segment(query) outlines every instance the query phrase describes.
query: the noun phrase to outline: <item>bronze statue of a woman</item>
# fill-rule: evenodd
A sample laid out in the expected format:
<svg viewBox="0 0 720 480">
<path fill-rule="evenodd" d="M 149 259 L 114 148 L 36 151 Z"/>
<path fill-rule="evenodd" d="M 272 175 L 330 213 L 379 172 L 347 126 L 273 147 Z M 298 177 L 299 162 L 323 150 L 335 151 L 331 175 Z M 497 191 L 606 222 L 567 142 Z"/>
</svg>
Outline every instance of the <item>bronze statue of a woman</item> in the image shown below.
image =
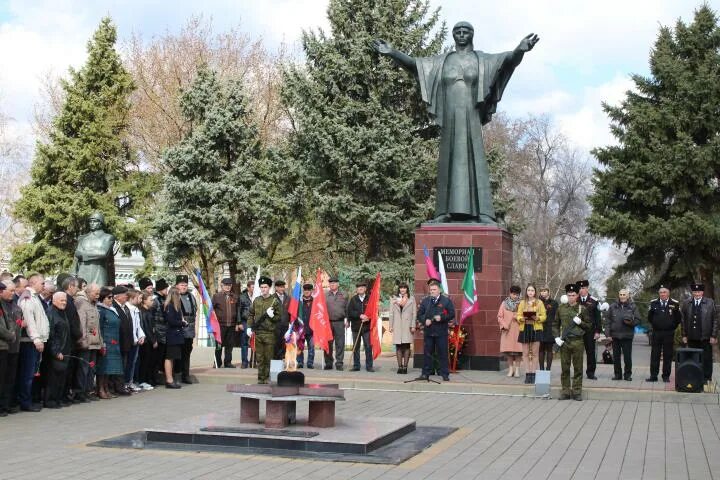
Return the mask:
<svg viewBox="0 0 720 480">
<path fill-rule="evenodd" d="M 491 224 L 496 223 L 483 140 L 482 126 L 490 121 L 505 88 L 514 70 L 520 63 L 525 53 L 531 50 L 539 40 L 538 35 L 530 34 L 523 38 L 515 50 L 496 54 L 489 54 L 473 49 L 474 28 L 467 22 L 458 22 L 452 30 L 456 50 L 432 57 L 414 58 L 397 50 L 381 39 L 375 40 L 372 45 L 379 53 L 390 57 L 398 64 L 415 75 L 419 83 L 422 97 L 434 122 L 441 128 L 441 136 L 438 170 L 436 209 L 434 222 L 474 222 Z"/>
</svg>

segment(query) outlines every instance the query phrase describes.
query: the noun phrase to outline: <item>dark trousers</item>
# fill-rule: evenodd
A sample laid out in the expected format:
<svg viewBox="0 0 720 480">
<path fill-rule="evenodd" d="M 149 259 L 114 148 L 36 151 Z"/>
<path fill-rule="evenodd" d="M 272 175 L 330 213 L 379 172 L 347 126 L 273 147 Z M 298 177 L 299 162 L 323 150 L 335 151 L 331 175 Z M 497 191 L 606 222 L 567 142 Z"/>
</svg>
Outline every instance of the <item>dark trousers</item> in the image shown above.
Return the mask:
<svg viewBox="0 0 720 480">
<path fill-rule="evenodd" d="M 624 360 L 625 367 L 624 370 L 624 375 L 627 377 L 632 375 L 632 345 L 633 339 L 621 339 L 613 338 L 612 342 L 614 366 L 614 374 L 619 377 L 623 373 L 621 361 L 621 353 Z"/>
<path fill-rule="evenodd" d="M 153 346 L 148 340 L 140 347 L 139 354 L 139 370 L 138 379 L 139 383 L 146 383 L 152 385 L 156 385 L 155 376 L 155 370 L 157 363 L 157 357 L 158 349 L 153 347 Z"/>
<path fill-rule="evenodd" d="M 662 377 L 667 379 L 670 375 L 672 366 L 673 356 L 674 338 L 675 330 L 654 330 L 652 334 L 651 349 L 650 376 L 654 378 L 658 376 L 660 364 L 660 357 L 662 352 L 663 361 Z"/>
<path fill-rule="evenodd" d="M 315 348 L 313 342 L 313 338 L 312 334 L 308 335 L 306 332 L 305 337 L 305 342 L 307 346 L 306 348 L 308 353 L 307 366 L 311 368 L 314 364 Z M 304 352 L 305 348 L 303 348 L 297 356 L 297 360 L 298 366 L 304 366 Z"/>
<path fill-rule="evenodd" d="M 44 399 L 46 404 L 49 402 L 60 403 L 63 399 L 64 389 L 66 382 L 67 373 L 70 359 L 66 357 L 62 360 L 52 357 L 47 374 L 48 375 Z"/>
<path fill-rule="evenodd" d="M 588 377 L 594 376 L 596 369 L 596 343 L 594 337 L 594 332 L 591 331 L 584 334 L 583 338 L 587 364 L 586 369 L 586 373 Z"/>
<path fill-rule="evenodd" d="M 221 345 L 217 345 L 215 351 L 216 361 L 218 368 L 224 365 L 226 366 L 230 366 L 232 362 L 232 351 L 235 345 L 235 325 L 230 326 L 220 326 L 221 340 Z M 222 357 L 223 349 L 225 354 L 223 364 Z"/>
<path fill-rule="evenodd" d="M 20 346 L 19 361 L 19 365 L 16 383 L 16 388 L 19 405 L 23 408 L 30 408 L 32 401 L 32 391 L 34 375 L 37 370 L 40 357 L 40 353 L 36 349 L 32 342 L 21 342 Z"/>
<path fill-rule="evenodd" d="M 90 392 L 94 390 L 95 364 L 97 360 L 97 354 L 98 350 L 78 350 L 76 353 L 78 357 L 85 361 L 79 361 L 75 373 L 76 398 L 78 395 L 85 396 Z"/>
<path fill-rule="evenodd" d="M 353 351 L 353 364 L 354 368 L 360 368 L 360 343 L 364 344 L 365 358 L 365 365 L 367 370 L 373 367 L 373 354 L 370 342 L 370 332 L 368 328 L 364 328 L 361 330 L 352 330 L 354 350 Z M 358 335 L 361 337 L 358 339 Z"/>
<path fill-rule="evenodd" d="M 156 361 L 155 372 L 155 378 L 157 378 L 157 372 L 161 372 L 163 380 L 165 378 L 164 369 L 164 362 L 166 354 L 166 344 L 164 343 L 158 342 L 158 347 L 155 353 L 156 357 L 155 356 Z"/>
<path fill-rule="evenodd" d="M 241 362 L 243 366 L 247 367 L 249 364 L 248 352 L 249 348 L 249 338 L 244 329 L 243 330 L 236 332 L 236 336 L 241 352 Z M 246 328 L 246 324 L 242 324 L 245 326 Z"/>
<path fill-rule="evenodd" d="M 65 399 L 69 399 L 74 395 L 70 394 L 76 390 L 75 380 L 75 376 L 78 364 L 78 360 L 74 358 L 69 358 L 67 368 L 65 372 L 65 381 L 63 389 L 63 396 Z M 70 354 L 77 357 L 77 352 L 75 351 Z"/>
<path fill-rule="evenodd" d="M 705 381 L 712 380 L 713 365 L 712 350 L 712 346 L 709 342 L 709 340 L 688 340 L 688 347 L 691 348 L 703 349 L 702 358 L 702 363 L 704 374 Z"/>
<path fill-rule="evenodd" d="M 16 376 L 18 368 L 19 353 L 10 353 L 6 350 L 4 351 L 0 351 L 0 411 L 8 411 L 11 407 L 14 399 Z"/>
<path fill-rule="evenodd" d="M 345 333 L 344 320 L 340 321 L 332 321 L 331 324 L 333 335 L 333 340 L 329 342 L 329 350 L 330 354 L 325 353 L 325 365 L 333 365 L 333 357 L 332 353 L 334 347 L 335 357 L 335 367 L 342 368 L 344 359 L 345 341 Z"/>
<path fill-rule="evenodd" d="M 193 338 L 186 338 L 182 347 L 181 364 L 181 371 L 183 379 L 189 379 L 190 375 L 190 361 L 191 353 L 193 349 Z"/>
<path fill-rule="evenodd" d="M 52 360 L 49 347 L 48 346 L 48 342 L 45 342 L 43 352 L 39 354 L 38 366 L 37 371 L 38 375 L 33 376 L 31 392 L 33 403 L 43 403 L 45 396 L 45 391 L 50 377 L 48 369 L 49 370 Z"/>
<path fill-rule="evenodd" d="M 422 374 L 424 376 L 429 376 L 434 368 L 434 361 L 437 360 L 440 368 L 440 375 L 444 377 L 449 376 L 448 357 L 448 336 L 433 336 L 425 335 L 424 340 L 424 354 Z"/>
</svg>

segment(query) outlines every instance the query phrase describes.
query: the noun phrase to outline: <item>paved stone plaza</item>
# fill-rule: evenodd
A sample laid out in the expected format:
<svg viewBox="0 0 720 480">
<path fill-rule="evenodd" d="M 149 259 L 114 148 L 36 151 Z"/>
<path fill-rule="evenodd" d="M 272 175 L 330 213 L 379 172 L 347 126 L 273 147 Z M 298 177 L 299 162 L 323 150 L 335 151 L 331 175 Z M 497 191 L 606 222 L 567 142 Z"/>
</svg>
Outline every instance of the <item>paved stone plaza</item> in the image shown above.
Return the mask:
<svg viewBox="0 0 720 480">
<path fill-rule="evenodd" d="M 481 395 L 468 392 L 451 393 L 396 391 L 401 384 L 389 385 L 384 391 L 353 389 L 346 391 L 347 402 L 338 404 L 338 416 L 408 416 L 416 419 L 418 425 L 458 427 L 456 432 L 410 460 L 397 466 L 312 461 L 255 455 L 248 456 L 213 453 L 190 453 L 86 447 L 87 443 L 151 426 L 175 422 L 179 419 L 201 413 L 238 408 L 237 399 L 225 392 L 224 384 L 203 383 L 174 391 L 159 389 L 134 396 L 34 414 L 24 413 L 0 419 L 0 447 L 4 453 L 0 473 L 1 479 L 192 479 L 199 478 L 316 479 L 432 478 L 437 479 L 562 479 L 566 478 L 631 479 L 707 479 L 720 477 L 720 405 L 637 401 L 587 400 L 582 402 Z M 360 371 L 361 378 L 372 375 Z"/>
</svg>

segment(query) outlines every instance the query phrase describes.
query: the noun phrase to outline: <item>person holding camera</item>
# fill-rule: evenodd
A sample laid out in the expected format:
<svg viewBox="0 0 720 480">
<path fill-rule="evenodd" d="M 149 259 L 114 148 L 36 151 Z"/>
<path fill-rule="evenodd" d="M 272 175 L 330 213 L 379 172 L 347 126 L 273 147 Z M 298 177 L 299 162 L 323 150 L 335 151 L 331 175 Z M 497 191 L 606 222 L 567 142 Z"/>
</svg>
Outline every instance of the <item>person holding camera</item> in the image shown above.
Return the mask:
<svg viewBox="0 0 720 480">
<path fill-rule="evenodd" d="M 420 326 L 424 331 L 424 355 L 422 372 L 418 380 L 427 380 L 433 368 L 434 353 L 436 350 L 440 373 L 444 381 L 449 381 L 448 350 L 448 328 L 454 324 L 455 308 L 450 298 L 441 294 L 441 283 L 436 279 L 429 279 L 428 284 L 428 295 L 423 299 L 417 312 L 417 320 Z"/>
<path fill-rule="evenodd" d="M 610 306 L 605 316 L 605 324 L 604 328 L 606 337 L 612 341 L 614 365 L 614 375 L 613 380 L 619 380 L 623 379 L 627 381 L 632 381 L 632 345 L 635 326 L 640 324 L 641 318 L 637 308 L 630 298 L 629 290 L 625 289 L 621 289 L 618 295 L 619 299 Z M 621 354 L 624 358 L 625 366 L 623 375 L 621 360 Z"/>
</svg>

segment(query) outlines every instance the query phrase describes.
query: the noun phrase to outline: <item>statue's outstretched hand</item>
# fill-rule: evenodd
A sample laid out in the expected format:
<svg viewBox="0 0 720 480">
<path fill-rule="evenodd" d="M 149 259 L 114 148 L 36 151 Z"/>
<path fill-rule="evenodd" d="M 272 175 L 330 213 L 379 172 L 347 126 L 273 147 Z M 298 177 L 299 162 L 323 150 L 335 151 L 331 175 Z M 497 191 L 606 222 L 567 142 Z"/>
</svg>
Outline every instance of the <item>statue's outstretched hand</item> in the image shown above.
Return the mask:
<svg viewBox="0 0 720 480">
<path fill-rule="evenodd" d="M 390 54 L 393 49 L 391 45 L 385 41 L 381 39 L 376 39 L 372 41 L 372 46 L 377 52 L 381 54 L 386 55 Z"/>
<path fill-rule="evenodd" d="M 528 52 L 534 48 L 535 44 L 539 41 L 539 37 L 534 33 L 530 33 L 530 34 L 523 38 L 516 49 L 524 52 Z"/>
</svg>

